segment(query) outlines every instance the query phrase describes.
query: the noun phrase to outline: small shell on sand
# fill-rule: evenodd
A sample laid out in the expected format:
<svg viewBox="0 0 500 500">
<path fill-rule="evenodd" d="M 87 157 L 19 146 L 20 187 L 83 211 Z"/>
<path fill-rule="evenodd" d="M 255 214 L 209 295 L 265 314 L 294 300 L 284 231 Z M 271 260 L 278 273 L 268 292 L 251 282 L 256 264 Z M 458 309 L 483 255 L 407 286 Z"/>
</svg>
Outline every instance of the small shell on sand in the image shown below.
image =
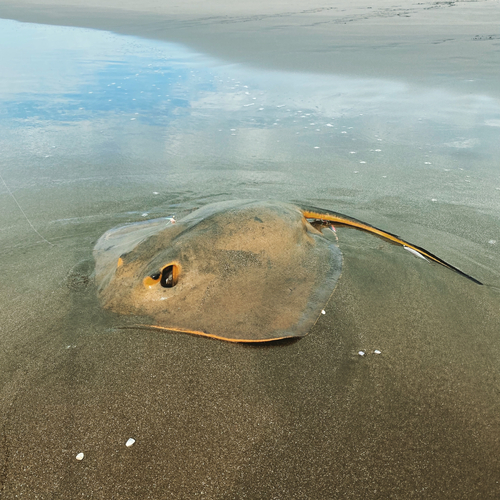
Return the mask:
<svg viewBox="0 0 500 500">
<path fill-rule="evenodd" d="M 358 351 L 358 355 L 361 356 L 365 356 L 365 352 L 363 351 Z"/>
<path fill-rule="evenodd" d="M 377 349 L 375 351 L 374 349 L 374 354 L 381 354 L 381 351 Z"/>
<path fill-rule="evenodd" d="M 135 439 L 131 438 L 129 438 L 126 443 L 126 447 L 130 447 L 135 443 Z"/>
<path fill-rule="evenodd" d="M 76 456 L 76 460 L 80 461 L 83 460 L 84 456 L 84 453 L 78 453 Z"/>
</svg>

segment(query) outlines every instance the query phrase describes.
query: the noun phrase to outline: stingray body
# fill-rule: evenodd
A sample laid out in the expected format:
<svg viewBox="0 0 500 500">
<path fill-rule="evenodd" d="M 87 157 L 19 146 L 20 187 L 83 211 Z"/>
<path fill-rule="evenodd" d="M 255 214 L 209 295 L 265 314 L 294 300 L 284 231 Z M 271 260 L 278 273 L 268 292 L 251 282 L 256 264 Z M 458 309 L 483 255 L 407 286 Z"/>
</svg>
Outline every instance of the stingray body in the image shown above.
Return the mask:
<svg viewBox="0 0 500 500">
<path fill-rule="evenodd" d="M 322 226 L 333 222 L 367 231 L 404 246 L 412 252 L 450 268 L 474 281 L 479 282 L 428 252 L 374 227 L 341 214 L 312 208 L 301 208 L 287 203 L 246 200 L 215 203 L 197 210 L 175 223 L 165 218 L 131 224 L 108 231 L 98 241 L 94 249 L 96 264 L 95 275 L 102 306 L 118 313 L 135 315 L 149 318 L 146 326 L 207 336 L 237 342 L 261 342 L 306 335 L 317 319 L 333 291 L 341 272 L 342 256 L 337 244 L 321 232 Z"/>
<path fill-rule="evenodd" d="M 173 224 L 163 218 L 113 229 L 101 237 L 94 250 L 98 291 L 103 306 L 116 312 L 151 317 L 151 326 L 192 333 L 228 340 L 258 342 L 306 335 L 329 298 L 341 273 L 341 252 L 334 242 L 326 238 L 307 221 L 298 207 L 282 203 L 243 201 L 233 201 L 207 205 Z"/>
</svg>

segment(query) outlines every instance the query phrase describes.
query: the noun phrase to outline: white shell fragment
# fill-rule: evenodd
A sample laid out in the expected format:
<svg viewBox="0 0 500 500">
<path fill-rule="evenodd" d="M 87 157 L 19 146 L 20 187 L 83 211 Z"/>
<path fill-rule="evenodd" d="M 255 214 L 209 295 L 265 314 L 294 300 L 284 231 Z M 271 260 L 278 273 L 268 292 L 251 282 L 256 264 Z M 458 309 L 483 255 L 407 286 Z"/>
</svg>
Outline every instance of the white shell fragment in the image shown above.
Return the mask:
<svg viewBox="0 0 500 500">
<path fill-rule="evenodd" d="M 126 447 L 130 447 L 135 443 L 135 439 L 131 438 L 129 438 L 126 443 Z"/>
<path fill-rule="evenodd" d="M 78 453 L 76 456 L 76 460 L 80 461 L 83 460 L 84 456 L 84 453 Z"/>
<path fill-rule="evenodd" d="M 405 246 L 403 246 L 403 248 L 411 253 L 415 256 L 420 258 L 428 262 L 428 259 L 422 255 L 422 254 L 415 250 L 409 247 Z"/>
<path fill-rule="evenodd" d="M 374 349 L 374 354 L 381 354 L 381 351 L 377 349 L 375 351 Z"/>
<path fill-rule="evenodd" d="M 327 313 L 325 312 L 327 311 L 323 310 L 322 309 L 321 314 L 325 315 Z"/>
<path fill-rule="evenodd" d="M 363 351 L 358 351 L 358 355 L 362 357 L 365 356 L 365 352 Z"/>
</svg>

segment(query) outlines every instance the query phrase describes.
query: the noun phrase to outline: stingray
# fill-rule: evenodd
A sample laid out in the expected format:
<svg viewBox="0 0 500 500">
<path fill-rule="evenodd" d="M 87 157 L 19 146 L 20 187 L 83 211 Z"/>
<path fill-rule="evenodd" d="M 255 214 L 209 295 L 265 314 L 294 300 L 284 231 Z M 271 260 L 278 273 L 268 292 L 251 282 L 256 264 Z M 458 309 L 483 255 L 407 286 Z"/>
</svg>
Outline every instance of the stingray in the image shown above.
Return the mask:
<svg viewBox="0 0 500 500">
<path fill-rule="evenodd" d="M 142 326 L 201 335 L 234 342 L 262 342 L 305 336 L 317 320 L 334 290 L 342 270 L 342 257 L 333 233 L 327 229 L 332 223 L 364 230 L 402 246 L 416 255 L 444 266 L 479 284 L 480 282 L 427 251 L 403 240 L 397 236 L 345 215 L 310 207 L 300 207 L 287 203 L 245 200 L 214 203 L 194 211 L 178 221 L 164 218 L 134 223 L 109 230 L 99 239 L 94 249 L 96 265 L 95 274 L 99 298 L 104 308 L 118 313 L 144 317 L 148 320 Z"/>
</svg>

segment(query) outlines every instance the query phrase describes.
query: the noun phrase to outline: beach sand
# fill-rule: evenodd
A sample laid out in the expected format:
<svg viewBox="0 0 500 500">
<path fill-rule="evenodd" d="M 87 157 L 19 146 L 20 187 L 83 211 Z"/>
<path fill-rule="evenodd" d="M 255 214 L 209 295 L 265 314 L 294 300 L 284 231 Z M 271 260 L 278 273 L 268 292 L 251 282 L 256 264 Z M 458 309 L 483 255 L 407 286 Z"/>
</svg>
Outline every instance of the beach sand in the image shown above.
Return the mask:
<svg viewBox="0 0 500 500">
<path fill-rule="evenodd" d="M 10 265 L 1 289 L 7 310 L 2 311 L 2 411 L 1 478 L 2 498 L 197 498 L 223 499 L 312 498 L 472 498 L 495 498 L 499 491 L 499 442 L 498 359 L 500 355 L 498 295 L 444 269 L 440 270 L 361 233 L 343 234 L 344 271 L 333 297 L 319 321 L 306 338 L 261 346 L 240 345 L 182 334 L 139 329 L 116 329 L 135 320 L 102 313 L 92 284 L 87 282 L 93 238 L 100 228 L 67 232 L 54 248 L 46 244 L 24 246 L 21 259 L 4 258 Z M 22 284 L 26 261 L 37 271 L 28 289 Z M 137 441 L 131 448 L 124 446 L 129 437 Z M 84 453 L 83 461 L 76 461 L 77 453 Z"/>
<path fill-rule="evenodd" d="M 4 188 L 2 199 L 2 262 L 0 334 L 1 429 L 0 450 L 0 494 L 2 498 L 195 499 L 384 499 L 388 498 L 491 499 L 500 497 L 499 296 L 494 286 L 479 286 L 446 269 L 432 266 L 366 234 L 340 228 L 344 266 L 335 294 L 308 337 L 264 346 L 239 345 L 187 335 L 117 327 L 134 321 L 101 311 L 92 279 L 92 249 L 97 238 L 116 223 L 110 215 L 153 203 L 139 190 L 126 185 L 106 200 L 104 187 L 92 185 L 80 198 L 68 191 L 45 192 L 34 183 L 31 193 L 19 192 L 20 204 L 50 243 L 39 239 Z M 334 8 L 322 2 L 233 2 L 107 2 L 87 1 L 84 8 L 75 0 L 27 2 L 20 0 L 0 4 L 0 17 L 32 22 L 87 27 L 183 43 L 194 49 L 233 62 L 274 69 L 406 79 L 438 86 L 444 73 L 447 82 L 479 75 L 470 91 L 498 96 L 498 2 L 337 2 Z M 479 219 L 481 229 L 498 227 L 493 201 L 483 220 L 479 209 L 451 224 L 472 226 Z M 485 282 L 498 267 L 498 257 L 477 256 Z M 62 231 L 52 223 L 63 215 L 80 219 Z M 461 253 L 456 225 L 452 232 L 454 264 Z M 43 175 L 27 166 L 19 175 L 29 178 Z M 418 216 L 407 206 L 401 224 Z M 464 241 L 464 255 L 473 254 L 472 238 Z M 130 449 L 124 445 L 129 437 L 137 441 Z M 451 221 L 456 212 L 440 213 Z M 80 463 L 75 457 L 80 451 L 86 455 Z"/>
</svg>

